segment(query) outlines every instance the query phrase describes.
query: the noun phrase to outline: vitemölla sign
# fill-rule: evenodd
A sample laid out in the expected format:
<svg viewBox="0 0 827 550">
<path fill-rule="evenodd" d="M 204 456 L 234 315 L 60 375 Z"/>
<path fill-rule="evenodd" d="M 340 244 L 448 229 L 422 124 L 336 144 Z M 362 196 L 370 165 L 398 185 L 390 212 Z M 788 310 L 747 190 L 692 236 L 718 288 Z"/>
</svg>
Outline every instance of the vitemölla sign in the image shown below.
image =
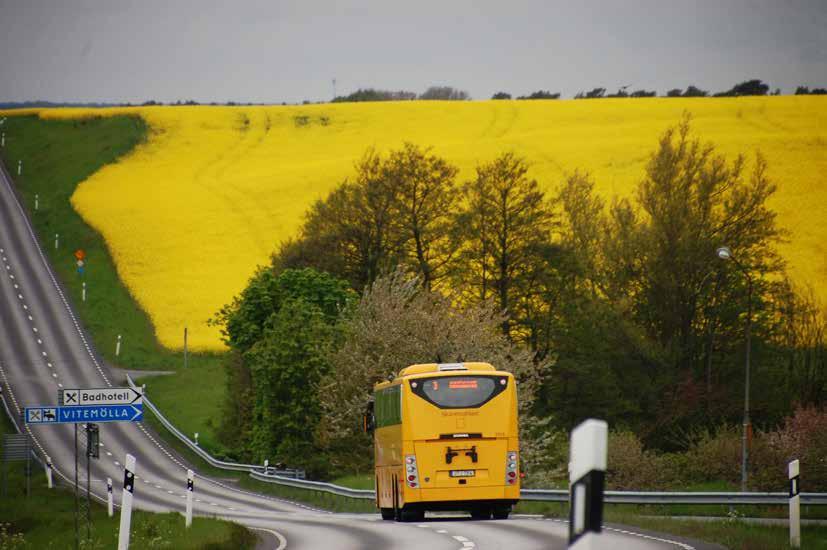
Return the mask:
<svg viewBox="0 0 827 550">
<path fill-rule="evenodd" d="M 76 406 L 103 405 L 134 405 L 141 406 L 142 402 L 143 392 L 142 388 L 135 388 L 127 387 L 125 388 L 98 388 L 76 389 L 64 389 L 58 392 L 58 404 L 65 407 Z"/>
<path fill-rule="evenodd" d="M 82 423 L 127 422 L 140 422 L 143 418 L 143 410 L 141 405 L 94 405 L 90 406 L 26 407 L 25 412 L 25 420 L 27 424 L 49 424 Z"/>
</svg>

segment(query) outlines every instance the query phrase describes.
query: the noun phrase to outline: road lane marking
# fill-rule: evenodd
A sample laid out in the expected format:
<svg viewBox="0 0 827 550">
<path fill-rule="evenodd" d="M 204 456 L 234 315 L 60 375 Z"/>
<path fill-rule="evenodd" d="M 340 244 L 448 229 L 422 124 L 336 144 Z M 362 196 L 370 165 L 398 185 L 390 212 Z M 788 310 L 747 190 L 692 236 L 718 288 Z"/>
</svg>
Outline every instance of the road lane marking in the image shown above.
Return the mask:
<svg viewBox="0 0 827 550">
<path fill-rule="evenodd" d="M 279 542 L 279 545 L 273 550 L 284 550 L 287 546 L 287 541 L 285 537 L 279 533 L 273 530 L 264 528 L 255 527 L 251 527 L 251 529 L 260 531 L 268 533 L 274 536 Z M 233 507 L 228 509 L 233 510 Z"/>
<path fill-rule="evenodd" d="M 463 536 L 454 536 L 451 538 L 453 538 L 458 541 L 463 542 L 469 541 L 469 539 Z"/>
</svg>

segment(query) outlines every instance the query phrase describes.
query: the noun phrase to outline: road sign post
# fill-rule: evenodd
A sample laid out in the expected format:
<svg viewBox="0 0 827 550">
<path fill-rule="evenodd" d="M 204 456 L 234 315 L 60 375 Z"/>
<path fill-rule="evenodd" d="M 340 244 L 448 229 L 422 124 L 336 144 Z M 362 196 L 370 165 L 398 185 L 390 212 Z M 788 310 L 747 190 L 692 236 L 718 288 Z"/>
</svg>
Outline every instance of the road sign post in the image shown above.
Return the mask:
<svg viewBox="0 0 827 550">
<path fill-rule="evenodd" d="M 113 492 L 112 479 L 107 477 L 107 501 L 108 517 L 113 517 L 114 511 Z"/>
<path fill-rule="evenodd" d="M 186 506 L 186 514 L 185 525 L 188 529 L 191 526 L 192 522 L 193 494 L 194 490 L 194 473 L 191 469 L 187 469 L 187 483 Z"/>
<path fill-rule="evenodd" d="M 800 506 L 799 465 L 799 460 L 795 460 L 788 463 L 789 491 L 789 513 L 790 547 L 795 548 L 801 548 L 800 516 Z"/>
<path fill-rule="evenodd" d="M 46 461 L 45 468 L 46 477 L 47 477 L 48 488 L 51 489 L 53 488 L 53 468 L 52 464 L 51 459 L 47 454 L 45 457 Z"/>
<path fill-rule="evenodd" d="M 606 421 L 590 419 L 582 423 L 573 430 L 571 436 L 569 472 L 570 484 L 570 494 L 569 548 L 580 550 L 591 550 L 598 548 L 602 524 L 603 498 L 607 457 L 607 447 L 608 427 Z"/>
<path fill-rule="evenodd" d="M 125 464 L 120 521 L 118 540 L 118 550 L 128 550 L 130 537 L 131 519 L 132 503 L 134 487 L 134 480 L 136 465 L 136 461 L 134 456 L 127 454 Z"/>
</svg>

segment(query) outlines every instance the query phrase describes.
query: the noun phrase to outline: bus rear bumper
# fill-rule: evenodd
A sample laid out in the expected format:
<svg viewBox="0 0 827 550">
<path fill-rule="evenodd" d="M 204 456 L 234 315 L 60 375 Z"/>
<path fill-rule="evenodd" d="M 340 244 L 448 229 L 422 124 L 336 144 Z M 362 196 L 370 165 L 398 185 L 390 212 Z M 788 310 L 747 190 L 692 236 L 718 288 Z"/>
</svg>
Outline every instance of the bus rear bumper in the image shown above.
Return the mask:
<svg viewBox="0 0 827 550">
<path fill-rule="evenodd" d="M 518 487 L 470 487 L 461 491 L 451 488 L 444 488 L 420 489 L 414 494 L 405 493 L 405 504 L 420 505 L 427 510 L 467 510 L 474 507 L 487 506 L 502 506 L 515 504 L 519 499 L 520 492 Z"/>
</svg>

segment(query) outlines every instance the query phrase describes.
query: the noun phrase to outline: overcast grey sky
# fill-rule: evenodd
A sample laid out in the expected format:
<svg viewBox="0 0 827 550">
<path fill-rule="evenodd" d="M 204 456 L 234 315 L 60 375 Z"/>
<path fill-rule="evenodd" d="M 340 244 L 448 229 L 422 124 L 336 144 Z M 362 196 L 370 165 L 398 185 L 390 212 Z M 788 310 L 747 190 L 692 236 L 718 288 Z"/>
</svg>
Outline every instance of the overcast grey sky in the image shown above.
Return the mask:
<svg viewBox="0 0 827 550">
<path fill-rule="evenodd" d="M 261 1 L 0 0 L 0 100 L 111 101 L 175 100 L 272 102 L 331 99 L 333 77 L 340 95 L 364 86 L 421 92 L 431 84 L 449 84 L 466 90 L 480 100 L 501 89 L 516 95 L 542 89 L 562 92 L 564 97 L 599 85 L 613 90 L 622 85 L 663 91 L 692 84 L 717 92 L 739 81 L 758 77 L 790 94 L 798 84 L 827 86 L 827 0 L 581 1 L 496 1 L 369 0 L 358 2 L 273 0 Z"/>
</svg>

